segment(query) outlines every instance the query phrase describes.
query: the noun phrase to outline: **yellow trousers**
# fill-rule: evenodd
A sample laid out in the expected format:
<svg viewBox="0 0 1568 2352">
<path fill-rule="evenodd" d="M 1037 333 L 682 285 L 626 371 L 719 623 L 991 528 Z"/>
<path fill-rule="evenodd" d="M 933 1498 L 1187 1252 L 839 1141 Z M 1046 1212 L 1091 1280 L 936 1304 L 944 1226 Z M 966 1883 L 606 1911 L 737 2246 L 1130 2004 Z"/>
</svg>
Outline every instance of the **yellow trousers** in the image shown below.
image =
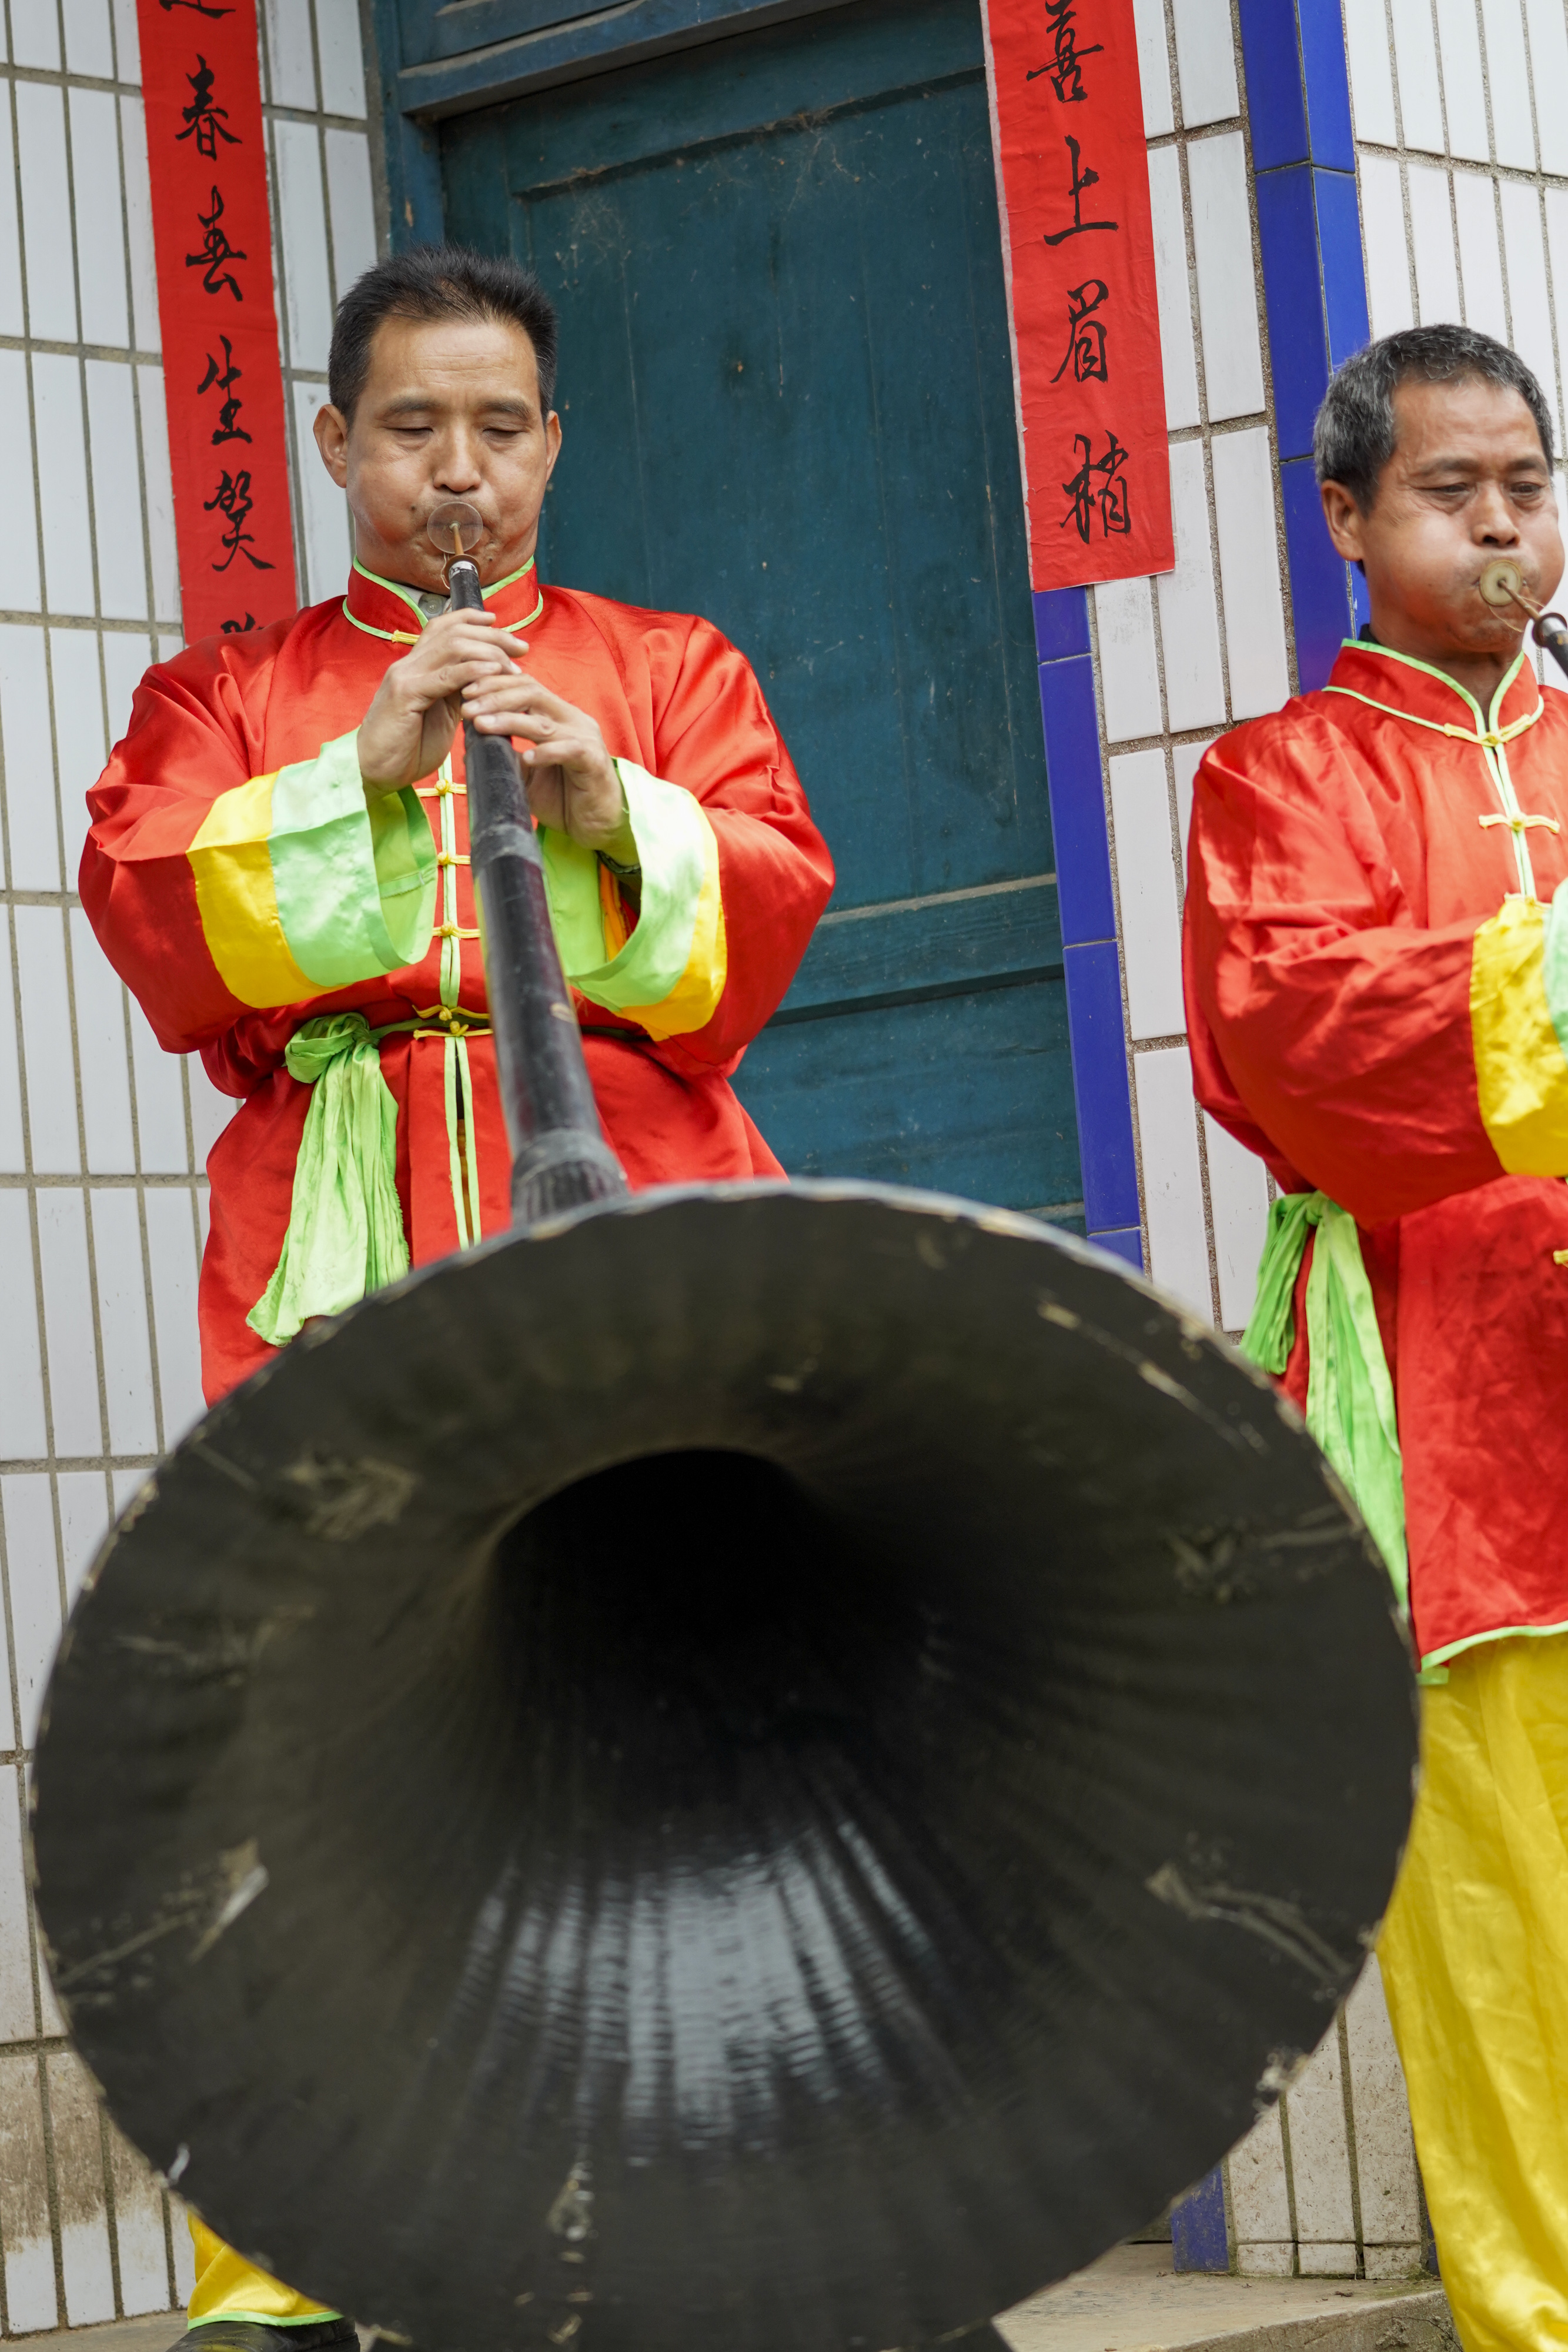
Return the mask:
<svg viewBox="0 0 1568 2352">
<path fill-rule="evenodd" d="M 188 2308 L 188 2324 L 192 2326 L 220 2319 L 242 2320 L 275 2326 L 305 2323 L 335 2317 L 339 2315 L 304 2297 L 246 2262 L 193 2215 L 188 2218 L 195 2252 L 195 2285 Z"/>
<path fill-rule="evenodd" d="M 1465 2352 L 1568 2352 L 1568 1636 L 1486 1643 L 1451 1661 L 1448 1684 L 1422 1691 L 1422 1782 L 1408 1848 L 1378 1948 L 1445 2286 Z"/>
</svg>

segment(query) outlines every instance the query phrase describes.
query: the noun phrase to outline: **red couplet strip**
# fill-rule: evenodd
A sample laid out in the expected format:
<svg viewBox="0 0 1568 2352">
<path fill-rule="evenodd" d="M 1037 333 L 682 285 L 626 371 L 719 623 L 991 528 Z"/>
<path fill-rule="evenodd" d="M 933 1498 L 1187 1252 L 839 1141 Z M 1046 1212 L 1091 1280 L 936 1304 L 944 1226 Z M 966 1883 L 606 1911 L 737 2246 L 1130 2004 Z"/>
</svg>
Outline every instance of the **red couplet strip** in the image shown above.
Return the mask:
<svg viewBox="0 0 1568 2352">
<path fill-rule="evenodd" d="M 138 0 L 163 362 L 184 632 L 188 640 L 257 626 L 297 610 L 281 367 L 274 288 L 266 148 L 260 99 L 256 0 Z"/>
<path fill-rule="evenodd" d="M 1174 565 L 1167 446 L 1146 157 L 1133 0 L 984 0 L 988 61 L 1028 507 L 1032 583 L 1038 591 L 1156 572 Z"/>
</svg>

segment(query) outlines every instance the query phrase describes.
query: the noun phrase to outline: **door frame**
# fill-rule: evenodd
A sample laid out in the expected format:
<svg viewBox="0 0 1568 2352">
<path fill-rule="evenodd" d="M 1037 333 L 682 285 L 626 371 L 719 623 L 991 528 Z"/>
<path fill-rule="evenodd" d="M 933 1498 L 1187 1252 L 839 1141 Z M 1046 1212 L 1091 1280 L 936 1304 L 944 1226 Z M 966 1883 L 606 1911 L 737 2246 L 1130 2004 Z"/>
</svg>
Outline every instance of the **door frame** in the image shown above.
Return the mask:
<svg viewBox="0 0 1568 2352">
<path fill-rule="evenodd" d="M 1287 592 L 1293 610 L 1300 691 L 1322 685 L 1342 638 L 1359 625 L 1354 582 L 1332 551 L 1319 517 L 1311 459 L 1311 422 L 1333 369 L 1367 339 L 1368 319 L 1342 0 L 1240 0 L 1239 23 L 1272 385 L 1288 388 L 1275 414 L 1284 490 Z M 1089 1238 L 1142 1271 L 1146 1258 L 1132 1107 L 1131 1053 L 1111 856 L 1106 761 L 1089 591 L 1078 588 L 1032 593 L 1086 1224 Z M 381 112 L 392 248 L 441 239 L 444 227 L 437 126 L 443 119 L 730 35 L 846 5 L 846 0 L 450 0 L 430 8 L 420 56 L 403 56 L 403 0 L 362 0 Z"/>
</svg>

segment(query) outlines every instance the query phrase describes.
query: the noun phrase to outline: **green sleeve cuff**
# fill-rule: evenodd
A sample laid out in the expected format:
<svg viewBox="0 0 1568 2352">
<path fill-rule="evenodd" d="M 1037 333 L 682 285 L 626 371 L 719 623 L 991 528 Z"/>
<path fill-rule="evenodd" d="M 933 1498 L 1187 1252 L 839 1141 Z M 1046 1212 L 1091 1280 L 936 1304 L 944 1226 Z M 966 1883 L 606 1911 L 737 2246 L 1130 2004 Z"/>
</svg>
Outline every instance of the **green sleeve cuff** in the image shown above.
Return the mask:
<svg viewBox="0 0 1568 2352">
<path fill-rule="evenodd" d="M 359 765 L 356 730 L 325 745 L 317 758 L 281 769 L 274 780 L 268 849 L 280 923 L 293 960 L 319 988 L 338 988 L 419 962 L 429 950 L 434 919 L 437 870 L 434 841 L 423 804 L 412 788 L 367 797 Z"/>
</svg>

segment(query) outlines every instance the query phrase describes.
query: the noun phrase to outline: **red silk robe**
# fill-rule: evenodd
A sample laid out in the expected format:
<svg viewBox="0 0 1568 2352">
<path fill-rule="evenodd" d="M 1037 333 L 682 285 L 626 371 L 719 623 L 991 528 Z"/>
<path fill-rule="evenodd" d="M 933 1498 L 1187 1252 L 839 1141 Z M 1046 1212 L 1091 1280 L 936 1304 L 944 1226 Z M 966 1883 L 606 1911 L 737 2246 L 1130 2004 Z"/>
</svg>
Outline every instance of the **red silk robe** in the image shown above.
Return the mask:
<svg viewBox="0 0 1568 2352">
<path fill-rule="evenodd" d="M 199 1290 L 204 1374 L 209 1402 L 254 1370 L 272 1351 L 246 1322 L 279 1260 L 310 1090 L 284 1069 L 284 1046 L 307 1016 L 355 1008 L 376 1028 L 417 1017 L 421 1028 L 382 1040 L 382 1072 L 397 1106 L 397 1182 L 413 1263 L 423 1263 L 457 1246 L 444 1034 L 487 1012 L 469 873 L 460 731 L 446 784 L 389 798 L 372 845 L 348 745 L 385 671 L 424 624 L 409 594 L 355 568 L 347 595 L 249 635 L 207 639 L 147 672 L 128 730 L 94 792 L 79 890 L 99 940 L 169 1051 L 199 1050 L 214 1085 L 244 1103 L 210 1154 L 211 1227 Z M 486 598 L 499 620 L 525 635 L 533 674 L 599 721 L 611 754 L 632 764 L 642 798 L 674 833 L 672 901 L 694 944 L 664 994 L 591 980 L 573 994 L 602 1126 L 632 1185 L 782 1172 L 727 1081 L 785 992 L 831 890 L 833 870 L 794 770 L 747 663 L 709 624 L 539 584 L 531 567 Z M 473 1097 L 466 1121 L 484 1234 L 507 1224 L 509 1165 L 488 1032 L 466 1037 Z M 639 919 L 602 883 L 604 956 L 635 957 Z M 437 855 L 423 810 L 444 794 L 444 848 Z"/>
<path fill-rule="evenodd" d="M 1568 1067 L 1552 995 L 1546 906 L 1568 873 L 1568 694 L 1542 692 L 1521 663 L 1487 714 L 1435 671 L 1364 643 L 1343 650 L 1326 691 L 1306 695 L 1216 743 L 1198 769 L 1191 824 L 1184 972 L 1196 1093 L 1207 1110 L 1265 1161 L 1282 1192 L 1320 1189 L 1355 1216 L 1397 1401 L 1416 1642 L 1428 1663 L 1503 1631 L 1568 1629 L 1568 1555 L 1562 1518 L 1568 1481 Z M 1287 1390 L 1302 1402 L 1307 1371 L 1302 1267 Z"/>
</svg>

